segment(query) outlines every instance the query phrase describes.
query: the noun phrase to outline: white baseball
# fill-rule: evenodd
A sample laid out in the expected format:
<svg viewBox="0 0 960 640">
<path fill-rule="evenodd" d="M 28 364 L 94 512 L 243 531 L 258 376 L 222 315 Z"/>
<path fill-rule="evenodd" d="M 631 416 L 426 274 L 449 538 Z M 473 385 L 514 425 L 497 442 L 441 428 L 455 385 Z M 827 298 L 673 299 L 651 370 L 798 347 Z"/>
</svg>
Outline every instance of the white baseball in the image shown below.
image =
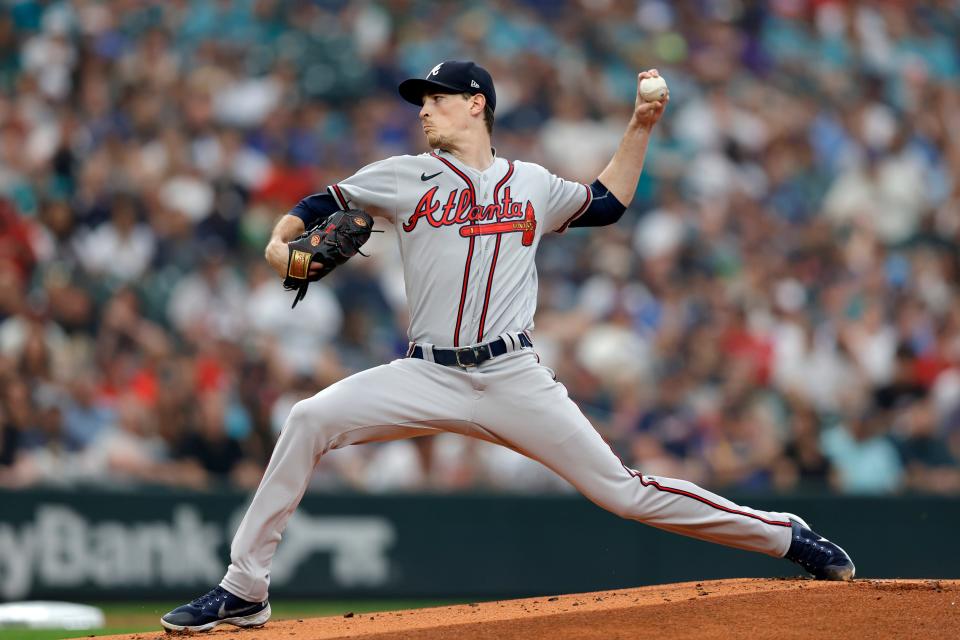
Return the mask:
<svg viewBox="0 0 960 640">
<path fill-rule="evenodd" d="M 640 83 L 639 89 L 641 97 L 648 102 L 663 100 L 668 94 L 669 90 L 665 81 L 661 76 L 643 78 Z"/>
</svg>

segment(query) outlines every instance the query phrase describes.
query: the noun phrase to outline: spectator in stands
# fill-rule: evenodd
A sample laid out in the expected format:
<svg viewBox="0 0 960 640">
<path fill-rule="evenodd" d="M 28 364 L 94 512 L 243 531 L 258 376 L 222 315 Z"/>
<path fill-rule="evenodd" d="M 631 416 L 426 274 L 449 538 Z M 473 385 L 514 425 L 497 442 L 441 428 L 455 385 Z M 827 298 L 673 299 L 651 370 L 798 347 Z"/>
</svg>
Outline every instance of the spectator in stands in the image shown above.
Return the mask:
<svg viewBox="0 0 960 640">
<path fill-rule="evenodd" d="M 960 491 L 960 469 L 945 440 L 937 436 L 937 426 L 933 409 L 930 402 L 921 400 L 914 403 L 901 412 L 899 423 L 895 428 L 898 435 L 897 443 L 906 473 L 906 487 L 912 490 L 922 492 L 951 494 Z"/>
<path fill-rule="evenodd" d="M 820 422 L 816 413 L 810 406 L 795 398 L 791 410 L 789 421 L 789 431 L 781 459 L 776 466 L 776 477 L 775 482 L 778 489 L 785 490 L 795 489 L 813 492 L 826 490 L 831 476 L 831 465 L 822 450 L 820 443 Z"/>
<path fill-rule="evenodd" d="M 15 418 L 10 413 L 8 396 L 9 390 L 0 397 L 0 487 L 14 484 L 14 467 L 17 461 L 21 446 L 22 432 L 15 422 Z M 6 377 L 0 377 L 0 382 L 8 389 L 7 385 L 8 381 Z"/>
<path fill-rule="evenodd" d="M 80 376 L 68 383 L 69 396 L 65 402 L 64 413 L 64 428 L 66 437 L 72 448 L 83 449 L 90 445 L 99 435 L 115 418 L 113 410 L 96 399 L 96 382 L 87 376 Z"/>
<path fill-rule="evenodd" d="M 208 392 L 199 398 L 196 409 L 196 429 L 185 433 L 176 446 L 176 457 L 191 467 L 193 472 L 202 478 L 205 485 L 231 481 L 239 486 L 254 487 L 260 480 L 261 471 L 259 467 L 247 460 L 241 440 L 249 433 L 249 418 L 238 404 L 230 403 L 222 393 Z"/>
<path fill-rule="evenodd" d="M 125 483 L 148 482 L 167 484 L 176 484 L 180 479 L 168 474 L 166 464 L 169 458 L 169 444 L 159 436 L 154 415 L 149 411 L 135 391 L 126 391 L 116 399 L 116 411 L 114 421 L 102 430 L 89 446 L 83 450 L 83 463 L 87 480 L 102 481 L 121 486 Z"/>
<path fill-rule="evenodd" d="M 144 275 L 152 262 L 155 250 L 155 236 L 146 224 L 138 222 L 139 214 L 135 198 L 128 194 L 118 194 L 113 197 L 111 204 L 110 221 L 101 223 L 78 241 L 79 257 L 86 271 L 91 275 L 109 277 L 125 283 L 136 281 Z"/>
<path fill-rule="evenodd" d="M 870 494 L 892 493 L 902 489 L 904 482 L 904 471 L 899 454 L 889 435 L 889 416 L 884 412 L 874 409 L 857 416 L 852 416 L 823 433 L 821 445 L 835 472 L 831 480 L 835 488 L 845 493 Z"/>
</svg>

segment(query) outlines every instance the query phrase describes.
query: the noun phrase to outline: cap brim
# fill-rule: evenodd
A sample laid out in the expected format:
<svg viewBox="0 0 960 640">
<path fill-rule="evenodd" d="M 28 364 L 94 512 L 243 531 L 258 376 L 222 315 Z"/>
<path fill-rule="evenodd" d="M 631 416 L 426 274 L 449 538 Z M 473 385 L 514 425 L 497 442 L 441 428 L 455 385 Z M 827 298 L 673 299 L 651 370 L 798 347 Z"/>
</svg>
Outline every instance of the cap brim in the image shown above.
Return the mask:
<svg viewBox="0 0 960 640">
<path fill-rule="evenodd" d="M 402 81 L 398 87 L 399 93 L 403 99 L 417 106 L 423 106 L 423 96 L 430 91 L 441 93 L 462 93 L 463 89 L 442 83 L 418 78 L 414 78 Z"/>
</svg>

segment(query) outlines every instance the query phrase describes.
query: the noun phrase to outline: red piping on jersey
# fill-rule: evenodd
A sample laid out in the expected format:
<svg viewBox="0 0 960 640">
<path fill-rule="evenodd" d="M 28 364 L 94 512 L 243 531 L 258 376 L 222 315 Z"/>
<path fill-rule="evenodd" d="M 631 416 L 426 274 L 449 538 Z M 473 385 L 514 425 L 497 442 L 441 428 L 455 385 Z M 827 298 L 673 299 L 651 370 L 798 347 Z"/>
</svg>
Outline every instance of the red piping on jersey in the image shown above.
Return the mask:
<svg viewBox="0 0 960 640">
<path fill-rule="evenodd" d="M 487 282 L 483 307 L 479 324 L 477 340 L 478 343 L 483 341 L 484 326 L 490 297 L 494 273 L 502 237 L 502 233 L 498 233 Z"/>
<path fill-rule="evenodd" d="M 338 200 L 339 204 L 343 210 L 347 210 L 348 208 L 347 200 L 344 197 L 340 188 L 338 184 L 333 184 L 332 187 Z"/>
<path fill-rule="evenodd" d="M 592 192 L 589 186 L 583 185 L 586 189 L 587 195 L 586 199 L 583 205 L 558 229 L 558 233 L 564 232 L 568 226 L 570 224 L 586 211 L 592 199 Z"/>
<path fill-rule="evenodd" d="M 474 248 L 475 238 L 471 237 L 467 256 L 465 264 L 460 301 L 457 314 L 453 345 L 455 347 L 459 347 L 459 331 L 462 320 L 466 297 L 469 279 L 470 267 Z M 462 179 L 466 183 L 470 196 L 470 207 L 476 205 L 476 193 L 474 185 L 468 176 L 447 160 L 434 153 L 434 157 L 441 161 Z M 475 221 L 471 220 L 470 225 L 475 224 Z"/>
<path fill-rule="evenodd" d="M 496 184 L 494 191 L 494 203 L 496 203 L 498 199 L 499 191 L 506 183 L 510 178 L 514 170 L 514 165 L 512 161 L 508 161 L 508 170 L 504 177 Z"/>
<path fill-rule="evenodd" d="M 474 249 L 475 237 L 471 237 L 470 240 L 468 252 L 466 259 L 465 264 L 461 295 L 456 321 L 453 347 L 459 347 L 459 330 L 462 319 L 465 302 L 473 251 Z"/>
<path fill-rule="evenodd" d="M 491 292 L 493 279 L 502 237 L 502 234 L 498 233 L 487 282 L 484 301 L 480 319 L 477 340 L 478 343 L 483 341 L 484 326 Z M 496 184 L 493 196 L 493 201 L 496 205 L 498 201 L 499 191 L 511 177 L 514 170 L 514 166 L 512 161 L 508 161 L 508 170 L 504 177 Z"/>
<path fill-rule="evenodd" d="M 646 481 L 640 472 L 633 470 L 626 466 L 609 444 L 605 442 L 615 456 L 623 467 L 632 477 L 637 478 L 643 487 L 652 487 L 658 491 L 676 494 L 691 498 L 718 510 L 737 515 L 744 516 L 758 520 L 768 525 L 774 526 L 791 527 L 792 523 L 789 521 L 783 522 L 781 521 L 769 520 L 753 513 L 732 509 L 716 503 L 704 497 L 685 490 L 664 486 L 653 480 Z"/>
</svg>

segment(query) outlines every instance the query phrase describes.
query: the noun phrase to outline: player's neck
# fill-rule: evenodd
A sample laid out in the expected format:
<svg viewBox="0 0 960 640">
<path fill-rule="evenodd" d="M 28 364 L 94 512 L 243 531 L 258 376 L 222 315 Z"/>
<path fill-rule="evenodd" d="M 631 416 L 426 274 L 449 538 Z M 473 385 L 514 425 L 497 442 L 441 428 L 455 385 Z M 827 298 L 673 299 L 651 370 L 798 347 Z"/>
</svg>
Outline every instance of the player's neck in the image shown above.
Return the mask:
<svg viewBox="0 0 960 640">
<path fill-rule="evenodd" d="M 451 154 L 463 164 L 479 171 L 483 171 L 489 168 L 495 159 L 491 147 L 491 142 L 489 136 L 484 136 L 480 138 L 459 141 L 443 149 Z"/>
</svg>

